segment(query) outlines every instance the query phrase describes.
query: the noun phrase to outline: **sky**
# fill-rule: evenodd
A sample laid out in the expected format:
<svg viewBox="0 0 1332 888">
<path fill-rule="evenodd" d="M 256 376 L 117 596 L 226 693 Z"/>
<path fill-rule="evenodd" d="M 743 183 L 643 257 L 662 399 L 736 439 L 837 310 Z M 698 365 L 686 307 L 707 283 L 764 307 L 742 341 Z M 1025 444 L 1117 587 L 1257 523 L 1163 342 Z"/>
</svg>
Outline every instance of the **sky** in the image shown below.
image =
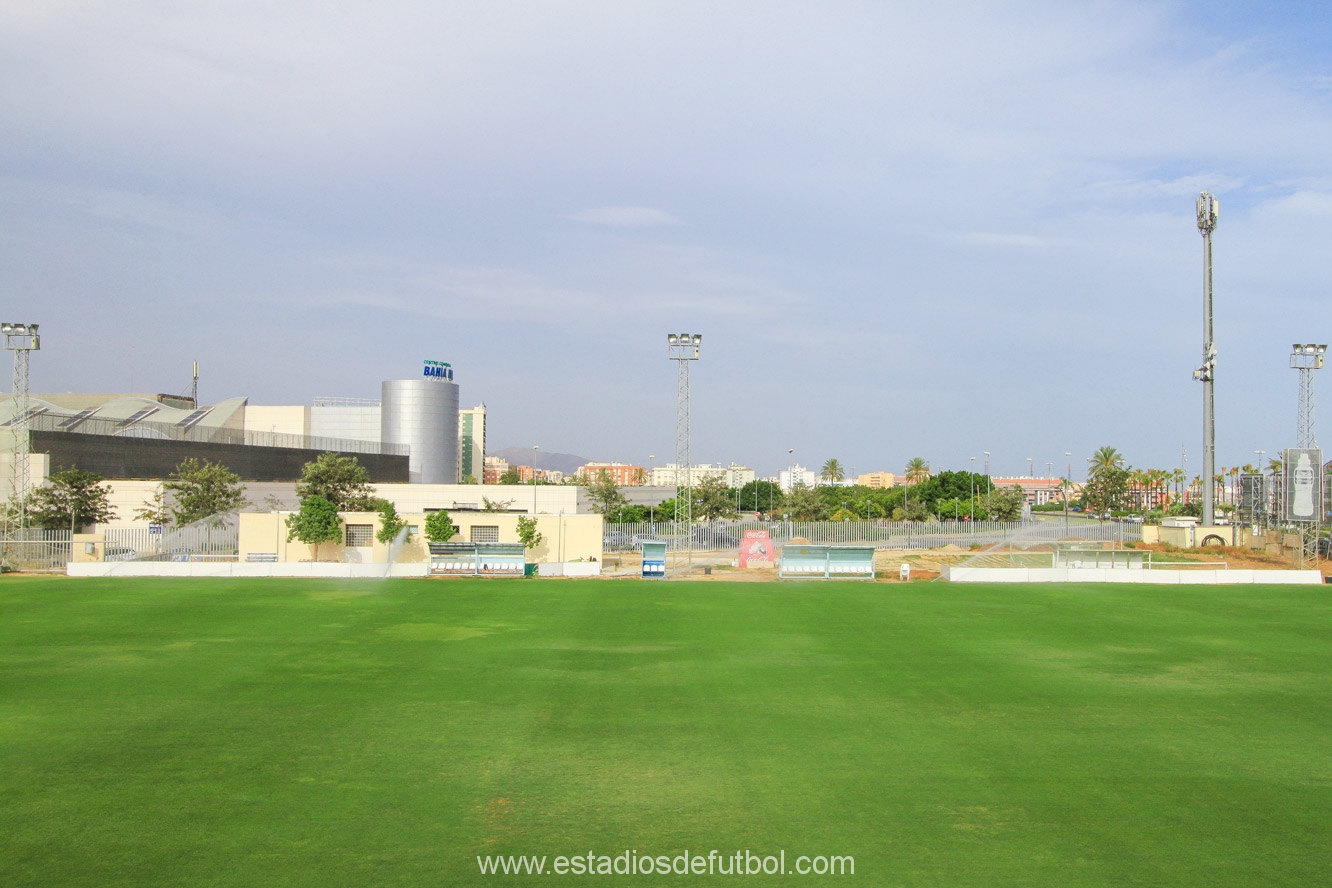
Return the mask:
<svg viewBox="0 0 1332 888">
<path fill-rule="evenodd" d="M 490 448 L 517 446 L 646 465 L 674 460 L 676 368 L 667 358 L 667 332 L 702 333 L 702 358 L 692 366 L 693 462 L 746 463 L 764 474 L 834 458 L 857 472 L 898 471 L 915 456 L 940 469 L 990 465 L 994 475 L 1081 473 L 1094 449 L 1113 445 L 1136 467 L 1201 469 L 1202 248 L 1193 201 L 1206 188 L 1221 200 L 1215 243 L 1217 467 L 1241 465 L 1295 444 L 1298 375 L 1287 366 L 1291 343 L 1332 341 L 1328 232 L 1332 211 L 1332 15 L 1317 3 L 1162 3 L 400 2 L 28 3 L 0 2 L 0 304 L 9 320 L 41 323 L 43 349 L 32 358 L 32 391 L 187 391 L 195 359 L 204 403 L 242 395 L 255 404 L 308 404 L 315 396 L 378 397 L 380 380 L 416 377 L 425 358 L 452 363 L 464 405 L 487 404 Z"/>
</svg>

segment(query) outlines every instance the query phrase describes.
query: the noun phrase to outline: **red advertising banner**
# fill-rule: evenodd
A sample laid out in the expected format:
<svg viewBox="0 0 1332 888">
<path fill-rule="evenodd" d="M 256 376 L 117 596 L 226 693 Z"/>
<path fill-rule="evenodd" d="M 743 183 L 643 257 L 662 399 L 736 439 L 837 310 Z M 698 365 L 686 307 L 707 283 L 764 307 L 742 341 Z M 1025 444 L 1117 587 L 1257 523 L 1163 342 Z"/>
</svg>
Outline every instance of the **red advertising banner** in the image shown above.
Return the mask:
<svg viewBox="0 0 1332 888">
<path fill-rule="evenodd" d="M 776 564 L 774 548 L 768 530 L 746 530 L 740 545 L 738 566 L 742 569 L 749 568 L 775 568 Z"/>
</svg>

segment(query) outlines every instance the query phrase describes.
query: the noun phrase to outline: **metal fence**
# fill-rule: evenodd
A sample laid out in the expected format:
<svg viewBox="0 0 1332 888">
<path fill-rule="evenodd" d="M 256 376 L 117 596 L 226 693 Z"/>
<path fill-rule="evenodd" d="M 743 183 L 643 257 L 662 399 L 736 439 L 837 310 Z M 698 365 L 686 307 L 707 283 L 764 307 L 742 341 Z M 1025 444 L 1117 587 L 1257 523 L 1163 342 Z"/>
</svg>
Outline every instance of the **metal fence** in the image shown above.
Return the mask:
<svg viewBox="0 0 1332 888">
<path fill-rule="evenodd" d="M 211 525 L 199 523 L 179 528 L 171 528 L 162 533 L 153 533 L 145 527 L 109 529 L 105 531 L 106 560 L 218 560 L 235 559 L 238 554 L 238 529 L 235 524 Z"/>
<path fill-rule="evenodd" d="M 11 532 L 0 538 L 0 563 L 10 570 L 37 571 L 54 571 L 63 570 L 70 557 L 71 547 L 71 533 L 67 530 L 25 530 Z"/>
<path fill-rule="evenodd" d="M 933 549 L 953 545 L 964 548 L 993 546 L 1020 534 L 1024 539 L 1103 541 L 1123 542 L 1141 539 L 1141 525 L 1113 521 L 1101 522 L 1066 522 L 1061 519 L 1038 519 L 1027 522 L 964 522 L 848 521 L 801 522 L 777 521 L 721 522 L 688 526 L 677 522 L 607 523 L 604 528 L 603 549 L 613 552 L 639 549 L 644 538 L 665 541 L 670 551 L 682 548 L 686 539 L 691 539 L 694 551 L 722 551 L 738 548 L 746 530 L 765 530 L 778 545 L 797 538 L 813 544 L 836 545 L 871 545 L 878 549 Z"/>
</svg>

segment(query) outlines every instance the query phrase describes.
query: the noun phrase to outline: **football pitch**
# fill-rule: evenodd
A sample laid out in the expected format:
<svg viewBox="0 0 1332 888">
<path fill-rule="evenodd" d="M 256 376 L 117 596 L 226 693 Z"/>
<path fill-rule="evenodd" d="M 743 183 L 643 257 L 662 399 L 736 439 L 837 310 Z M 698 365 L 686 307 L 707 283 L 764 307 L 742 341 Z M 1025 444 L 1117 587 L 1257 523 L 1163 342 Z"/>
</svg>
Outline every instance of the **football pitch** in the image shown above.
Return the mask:
<svg viewBox="0 0 1332 888">
<path fill-rule="evenodd" d="M 0 878 L 4 886 L 308 886 L 815 883 L 885 886 L 1324 885 L 1332 868 L 1332 593 L 1321 587 L 1234 587 L 551 581 L 81 580 L 5 577 L 0 583 Z M 543 859 L 544 874 L 483 875 L 479 867 L 515 856 Z M 771 856 L 788 874 L 722 875 L 723 857 L 744 871 Z M 799 859 L 840 867 L 841 874 L 795 874 Z M 634 875 L 586 875 L 573 867 L 589 868 L 630 865 Z M 713 871 L 660 873 L 681 860 Z"/>
</svg>

